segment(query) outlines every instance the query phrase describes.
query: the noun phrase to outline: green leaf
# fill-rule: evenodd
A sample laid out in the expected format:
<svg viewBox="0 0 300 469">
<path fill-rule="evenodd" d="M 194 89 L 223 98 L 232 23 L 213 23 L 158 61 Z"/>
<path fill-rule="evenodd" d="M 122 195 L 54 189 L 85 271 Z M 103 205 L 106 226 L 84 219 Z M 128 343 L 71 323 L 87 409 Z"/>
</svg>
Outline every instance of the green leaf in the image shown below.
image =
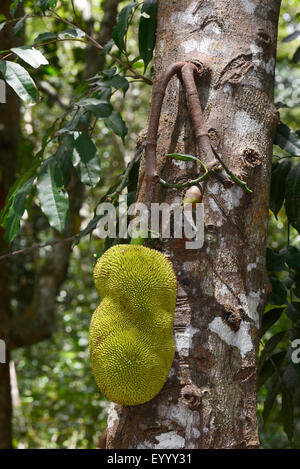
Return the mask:
<svg viewBox="0 0 300 469">
<path fill-rule="evenodd" d="M 268 312 L 264 314 L 262 319 L 261 336 L 263 336 L 267 330 L 271 328 L 273 324 L 275 324 L 280 317 L 281 315 L 284 310 L 284 308 L 275 308 L 268 311 Z"/>
<path fill-rule="evenodd" d="M 27 14 L 23 17 L 14 25 L 13 30 L 15 35 L 18 36 L 18 33 L 23 29 L 25 25 L 25 21 L 28 15 Z"/>
<path fill-rule="evenodd" d="M 288 304 L 286 312 L 287 316 L 294 322 L 296 323 L 297 322 L 300 320 L 300 302 L 293 302 L 290 304 Z"/>
<path fill-rule="evenodd" d="M 300 47 L 298 47 L 295 52 L 292 59 L 294 63 L 296 63 L 300 61 Z"/>
<path fill-rule="evenodd" d="M 272 294 L 269 296 L 268 301 L 269 304 L 277 305 L 281 305 L 285 304 L 287 296 L 287 292 L 285 287 L 284 285 L 280 280 L 273 276 L 270 276 L 270 281 L 272 285 Z"/>
<path fill-rule="evenodd" d="M 75 150 L 73 154 L 73 165 L 77 168 L 81 181 L 85 184 L 92 187 L 96 186 L 100 179 L 100 158 L 96 147 L 91 138 L 87 134 L 83 133 L 78 133 L 74 133 L 75 146 Z"/>
<path fill-rule="evenodd" d="M 69 211 L 68 195 L 63 189 L 63 174 L 56 160 L 51 157 L 46 160 L 42 166 L 38 174 L 37 185 L 38 197 L 40 201 L 42 210 L 48 219 L 50 226 L 59 231 L 62 232 L 65 227 Z"/>
<path fill-rule="evenodd" d="M 170 157 L 170 158 L 179 160 L 184 161 L 199 161 L 198 158 L 192 155 L 186 154 L 181 154 L 174 153 L 170 154 L 166 154 L 165 156 Z"/>
<path fill-rule="evenodd" d="M 282 41 L 282 43 L 284 43 L 289 42 L 298 38 L 299 35 L 300 37 L 300 31 L 294 31 L 294 32 L 285 37 Z"/>
<path fill-rule="evenodd" d="M 278 127 L 275 137 L 274 144 L 279 146 L 287 152 L 292 155 L 296 156 L 300 156 L 300 137 L 297 133 L 293 132 L 290 128 L 281 122 Z"/>
<path fill-rule="evenodd" d="M 103 47 L 103 53 L 105 54 L 111 51 L 112 48 L 114 44 L 114 40 L 112 39 L 110 39 Z"/>
<path fill-rule="evenodd" d="M 272 165 L 271 188 L 270 193 L 270 208 L 274 214 L 276 218 L 281 208 L 284 201 L 285 187 L 286 178 L 288 174 L 292 164 L 290 159 L 284 160 L 281 164 L 277 162 Z"/>
<path fill-rule="evenodd" d="M 71 29 L 67 29 L 58 34 L 58 38 L 61 39 L 63 39 L 69 37 L 81 39 L 85 37 L 85 32 L 78 28 L 69 28 Z"/>
<path fill-rule="evenodd" d="M 115 110 L 113 110 L 110 116 L 104 120 L 104 122 L 107 128 L 113 131 L 114 133 L 118 135 L 124 140 L 124 139 L 128 132 L 128 129 L 119 112 Z"/>
<path fill-rule="evenodd" d="M 276 369 L 278 370 L 286 355 L 286 351 L 282 351 L 272 355 L 269 359 L 267 359 L 262 368 L 258 378 L 258 388 L 259 388 L 275 373 L 277 373 Z"/>
<path fill-rule="evenodd" d="M 271 380 L 270 385 L 268 392 L 267 397 L 264 403 L 264 407 L 262 415 L 264 422 L 265 425 L 269 417 L 270 413 L 274 406 L 276 398 L 280 391 L 281 387 L 281 383 L 277 375 L 277 374 L 273 376 Z"/>
<path fill-rule="evenodd" d="M 46 32 L 39 34 L 35 39 L 34 41 L 34 45 L 41 42 L 52 40 L 57 38 L 57 35 L 51 32 Z"/>
<path fill-rule="evenodd" d="M 125 94 L 129 87 L 129 83 L 127 79 L 126 78 L 119 75 L 116 75 L 114 76 L 105 82 L 108 84 L 108 85 L 113 87 L 116 89 L 122 89 L 125 96 Z"/>
<path fill-rule="evenodd" d="M 266 261 L 267 259 L 267 270 L 270 272 L 279 272 L 287 270 L 284 263 L 284 260 L 280 254 L 276 252 L 269 248 L 267 248 Z"/>
<path fill-rule="evenodd" d="M 141 16 L 139 24 L 139 53 L 142 58 L 144 62 L 144 72 L 152 59 L 156 41 L 157 12 L 157 0 L 146 0 L 143 5 L 141 12 Z"/>
<path fill-rule="evenodd" d="M 287 246 L 280 251 L 281 256 L 289 267 L 296 270 L 300 268 L 300 251 L 294 246 Z"/>
<path fill-rule="evenodd" d="M 117 67 L 113 67 L 109 69 L 107 69 L 102 71 L 101 74 L 102 75 L 105 77 L 111 78 L 112 76 L 116 75 L 117 71 Z M 99 75 L 98 76 L 99 78 Z"/>
<path fill-rule="evenodd" d="M 26 200 L 29 193 L 33 186 L 34 177 L 32 177 L 19 188 L 15 194 L 7 216 L 5 222 L 5 232 L 4 237 L 5 241 L 9 244 L 11 243 L 18 233 L 20 228 L 20 222 L 21 218 L 24 213 L 26 206 Z"/>
<path fill-rule="evenodd" d="M 286 335 L 286 331 L 281 331 L 273 336 L 265 343 L 264 347 L 260 356 L 258 369 L 258 373 L 260 374 L 262 370 L 263 366 L 265 362 L 270 356 L 273 351 L 280 342 L 285 336 Z"/>
<path fill-rule="evenodd" d="M 74 147 L 75 143 L 74 144 L 74 139 L 72 135 L 65 135 L 59 138 L 60 144 L 56 153 L 54 156 L 62 172 L 63 176 L 64 186 L 67 187 L 70 181 L 73 165 L 72 162 Z"/>
<path fill-rule="evenodd" d="M 91 112 L 98 118 L 105 118 L 111 115 L 113 109 L 112 105 L 108 102 L 107 101 L 99 100 L 95 98 L 86 98 L 88 99 L 83 99 L 77 102 L 76 104 L 81 107 Z"/>
<path fill-rule="evenodd" d="M 23 47 L 13 48 L 10 50 L 15 53 L 18 56 L 24 61 L 30 65 L 35 68 L 37 68 L 42 65 L 46 65 L 49 64 L 48 60 L 44 57 L 42 53 L 33 47 L 29 46 L 21 46 Z"/>
<path fill-rule="evenodd" d="M 20 2 L 20 0 L 15 0 L 11 3 L 10 8 L 10 15 L 13 17 L 14 16 Z"/>
<path fill-rule="evenodd" d="M 30 178 L 35 174 L 36 170 L 39 165 L 39 161 L 37 161 L 34 165 L 19 178 L 13 185 L 9 190 L 8 194 L 6 198 L 5 204 L 0 213 L 0 224 L 2 227 L 4 223 L 7 215 L 8 210 L 17 192 L 22 185 Z"/>
<path fill-rule="evenodd" d="M 137 5 L 137 4 L 138 3 L 134 2 L 126 6 L 122 9 L 118 16 L 117 24 L 113 27 L 112 32 L 112 36 L 117 47 L 122 51 L 124 51 L 125 47 L 124 37 L 125 37 L 127 30 L 129 21 L 131 17 L 132 13 L 132 12 Z"/>
<path fill-rule="evenodd" d="M 46 10 L 49 8 L 55 8 L 56 4 L 57 4 L 57 0 L 40 0 L 40 7 L 43 13 L 45 14 Z"/>
<path fill-rule="evenodd" d="M 16 63 L 10 61 L 6 61 L 0 60 L 0 71 L 4 77 L 6 81 L 14 90 L 22 100 L 29 104 L 38 103 L 38 92 L 36 86 L 34 82 L 28 73 L 23 67 Z"/>
<path fill-rule="evenodd" d="M 300 233 L 300 162 L 291 169 L 287 177 L 286 182 L 285 204 L 286 210 L 287 215 L 289 223 Z"/>
<path fill-rule="evenodd" d="M 281 415 L 283 423 L 283 427 L 285 432 L 287 435 L 290 442 L 292 442 L 294 434 L 294 407 L 293 398 L 291 392 L 284 386 L 282 386 L 282 402 Z"/>
</svg>

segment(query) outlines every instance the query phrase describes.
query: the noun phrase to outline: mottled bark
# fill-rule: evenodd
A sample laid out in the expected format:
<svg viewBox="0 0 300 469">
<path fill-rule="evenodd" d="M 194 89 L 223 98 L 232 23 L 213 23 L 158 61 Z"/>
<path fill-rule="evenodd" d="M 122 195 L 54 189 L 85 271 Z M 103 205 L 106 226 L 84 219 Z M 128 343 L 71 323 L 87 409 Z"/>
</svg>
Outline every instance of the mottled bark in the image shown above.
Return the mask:
<svg viewBox="0 0 300 469">
<path fill-rule="evenodd" d="M 173 62 L 197 59 L 206 64 L 211 72 L 198 82 L 198 90 L 206 123 L 212 144 L 229 168 L 253 189 L 253 194 L 247 194 L 235 184 L 226 189 L 213 175 L 204 187 L 205 233 L 205 245 L 199 250 L 185 250 L 185 240 L 166 239 L 156 246 L 172 261 L 178 280 L 178 293 L 175 324 L 176 355 L 168 381 L 159 395 L 144 406 L 124 407 L 112 404 L 109 412 L 107 448 L 254 448 L 259 445 L 257 423 L 257 386 L 256 381 L 260 320 L 266 299 L 267 279 L 265 264 L 269 190 L 273 138 L 278 118 L 273 102 L 274 75 L 278 20 L 280 0 L 233 0 L 215 1 L 164 0 L 159 2 L 154 91 L 162 72 Z M 168 88 L 161 115 L 157 155 L 157 172 L 164 180 L 181 182 L 197 176 L 196 164 L 167 159 L 163 154 L 174 152 L 196 154 L 196 142 L 182 88 L 177 78 L 173 78 Z M 154 194 L 154 202 L 183 202 L 184 191 L 163 188 L 157 185 Z M 147 200 L 143 165 L 140 178 L 139 202 Z"/>
</svg>

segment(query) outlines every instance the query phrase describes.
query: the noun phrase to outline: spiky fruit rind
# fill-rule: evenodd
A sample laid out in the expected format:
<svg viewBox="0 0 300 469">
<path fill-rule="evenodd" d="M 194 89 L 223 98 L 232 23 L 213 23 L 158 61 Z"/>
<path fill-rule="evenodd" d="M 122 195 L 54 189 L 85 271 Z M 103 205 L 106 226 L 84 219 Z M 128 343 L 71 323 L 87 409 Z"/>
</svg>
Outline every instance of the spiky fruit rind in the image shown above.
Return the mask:
<svg viewBox="0 0 300 469">
<path fill-rule="evenodd" d="M 171 263 L 158 251 L 138 245 L 118 245 L 109 249 L 98 261 L 94 269 L 94 281 L 102 302 L 92 316 L 90 331 L 90 353 L 93 373 L 97 384 L 102 392 L 112 401 L 124 405 L 137 405 L 149 401 L 159 393 L 168 378 L 174 356 L 175 348 L 173 333 L 174 314 L 177 289 L 177 282 Z"/>
</svg>

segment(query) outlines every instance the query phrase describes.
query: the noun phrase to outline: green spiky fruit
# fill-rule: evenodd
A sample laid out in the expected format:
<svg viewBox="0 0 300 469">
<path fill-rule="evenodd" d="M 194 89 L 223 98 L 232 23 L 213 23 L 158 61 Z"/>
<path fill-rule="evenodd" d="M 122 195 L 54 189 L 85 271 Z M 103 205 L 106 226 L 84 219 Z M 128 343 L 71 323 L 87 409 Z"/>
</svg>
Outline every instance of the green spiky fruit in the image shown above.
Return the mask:
<svg viewBox="0 0 300 469">
<path fill-rule="evenodd" d="M 138 245 L 118 245 L 109 249 L 98 261 L 94 270 L 94 281 L 102 302 L 92 316 L 90 328 L 90 353 L 93 373 L 97 384 L 102 392 L 112 401 L 124 405 L 136 405 L 149 401 L 161 390 L 169 375 L 175 351 L 173 327 L 177 288 L 177 281 L 170 262 L 158 251 Z"/>
</svg>

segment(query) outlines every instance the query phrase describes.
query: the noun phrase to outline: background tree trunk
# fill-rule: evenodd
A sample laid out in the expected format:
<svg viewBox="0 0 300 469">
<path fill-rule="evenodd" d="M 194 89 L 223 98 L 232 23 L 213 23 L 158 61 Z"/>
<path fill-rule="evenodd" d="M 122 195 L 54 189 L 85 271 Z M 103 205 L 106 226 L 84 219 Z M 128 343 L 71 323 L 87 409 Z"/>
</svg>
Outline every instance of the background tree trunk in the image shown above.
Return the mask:
<svg viewBox="0 0 300 469">
<path fill-rule="evenodd" d="M 3 207 L 8 191 L 14 180 L 19 138 L 20 102 L 19 98 L 9 86 L 6 86 L 6 104 L 0 104 L 0 207 L 0 211 Z M 11 427 L 12 409 L 9 368 L 9 352 L 7 351 L 5 364 L 0 364 L 0 449 L 11 448 L 12 444 L 12 431 Z M 9 281 L 11 271 L 9 261 L 5 260 L 1 265 L 0 272 L 0 301 L 1 305 L 0 326 L 0 339 L 7 341 L 7 337 L 8 325 L 11 317 L 10 304 L 10 294 Z M 22 37 L 18 39 L 14 36 L 12 26 L 7 26 L 0 32 L 0 37 L 1 49 L 5 50 L 19 45 L 24 41 Z M 4 0 L 1 2 L 0 13 L 8 17 L 11 0 Z M 3 237 L 4 232 L 2 227 L 0 227 L 0 255 L 6 253 L 8 248 Z M 22 16 L 23 8 L 18 8 L 18 14 Z"/>
<path fill-rule="evenodd" d="M 154 90 L 162 73 L 171 63 L 197 58 L 209 67 L 210 73 L 198 82 L 198 90 L 212 144 L 232 171 L 244 180 L 254 192 L 249 196 L 237 184 L 227 189 L 213 176 L 204 187 L 203 199 L 205 214 L 205 244 L 200 250 L 185 250 L 185 240 L 165 240 L 156 246 L 172 261 L 179 283 L 175 324 L 176 355 L 168 381 L 161 392 L 156 398 L 142 406 L 127 407 L 111 404 L 108 421 L 107 448 L 256 448 L 259 444 L 257 426 L 257 394 L 256 383 L 260 320 L 268 290 L 265 260 L 272 145 L 278 117 L 273 101 L 273 94 L 277 33 L 280 0 L 235 0 L 213 1 L 166 0 L 159 1 Z M 166 159 L 163 154 L 174 152 L 195 154 L 195 141 L 182 88 L 177 78 L 173 78 L 168 88 L 161 115 L 157 155 L 159 176 L 168 181 L 195 178 L 198 173 L 194 164 Z M 154 196 L 156 202 L 183 202 L 185 192 L 157 187 Z M 139 201 L 146 201 L 142 165 L 140 177 Z"/>
</svg>

